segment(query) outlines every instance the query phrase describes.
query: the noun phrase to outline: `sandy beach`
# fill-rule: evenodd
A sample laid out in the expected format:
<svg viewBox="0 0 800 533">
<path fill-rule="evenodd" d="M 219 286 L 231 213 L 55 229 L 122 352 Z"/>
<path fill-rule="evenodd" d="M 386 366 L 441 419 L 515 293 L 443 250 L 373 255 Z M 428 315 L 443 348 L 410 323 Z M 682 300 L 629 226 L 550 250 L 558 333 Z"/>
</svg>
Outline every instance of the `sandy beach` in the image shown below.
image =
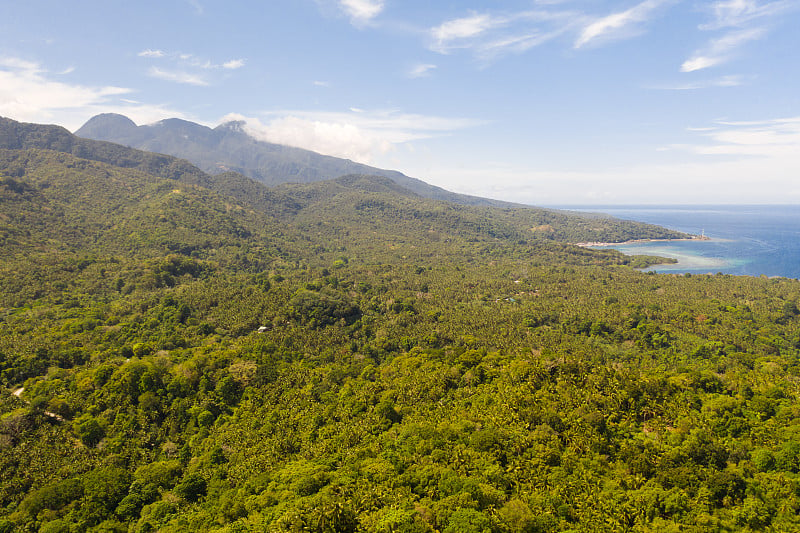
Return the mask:
<svg viewBox="0 0 800 533">
<path fill-rule="evenodd" d="M 619 242 L 586 242 L 574 243 L 574 245 L 584 247 L 598 247 L 603 246 L 607 247 L 616 246 L 621 246 L 633 244 L 665 242 L 696 241 L 707 241 L 712 240 L 706 236 L 695 235 L 690 238 L 676 239 L 638 239 Z"/>
</svg>

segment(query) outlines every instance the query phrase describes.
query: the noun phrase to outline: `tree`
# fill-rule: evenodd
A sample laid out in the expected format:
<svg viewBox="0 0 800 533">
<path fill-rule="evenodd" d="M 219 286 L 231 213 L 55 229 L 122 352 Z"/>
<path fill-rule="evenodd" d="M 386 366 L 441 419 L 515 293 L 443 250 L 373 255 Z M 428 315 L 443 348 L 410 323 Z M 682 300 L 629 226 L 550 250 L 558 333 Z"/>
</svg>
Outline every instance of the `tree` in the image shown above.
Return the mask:
<svg viewBox="0 0 800 533">
<path fill-rule="evenodd" d="M 84 445 L 90 447 L 94 447 L 103 439 L 106 431 L 104 425 L 97 419 L 86 413 L 74 422 L 73 427 L 77 435 Z"/>
<path fill-rule="evenodd" d="M 174 489 L 175 494 L 190 502 L 194 502 L 198 500 L 206 494 L 207 483 L 204 477 L 198 473 L 191 473 L 184 478 Z"/>
</svg>

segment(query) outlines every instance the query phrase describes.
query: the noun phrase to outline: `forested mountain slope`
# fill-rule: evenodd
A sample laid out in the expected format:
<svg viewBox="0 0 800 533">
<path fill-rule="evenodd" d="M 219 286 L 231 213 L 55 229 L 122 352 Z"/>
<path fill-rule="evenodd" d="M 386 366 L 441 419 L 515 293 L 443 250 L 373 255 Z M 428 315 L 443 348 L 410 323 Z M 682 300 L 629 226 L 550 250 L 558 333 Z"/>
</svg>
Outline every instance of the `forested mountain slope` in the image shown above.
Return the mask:
<svg viewBox="0 0 800 533">
<path fill-rule="evenodd" d="M 496 228 L 501 238 L 541 239 L 565 242 L 597 241 L 616 242 L 641 238 L 684 238 L 688 235 L 652 225 L 622 220 L 595 214 L 584 214 L 537 208 L 491 208 L 434 200 L 419 194 L 390 178 L 372 175 L 348 175 L 332 180 L 302 185 L 287 184 L 276 188 L 268 188 L 234 171 L 211 176 L 184 160 L 106 142 L 80 138 L 57 126 L 20 123 L 0 117 L 0 149 L 46 149 L 124 169 L 134 170 L 192 185 L 199 185 L 235 199 L 257 211 L 284 218 L 284 223 L 305 209 L 307 214 L 326 213 L 324 218 L 335 219 L 342 211 L 359 206 L 377 215 L 374 221 L 386 223 L 388 211 L 399 210 L 395 217 L 410 222 L 415 218 L 436 219 L 437 223 L 424 230 L 450 232 L 464 225 L 483 228 L 484 236 L 491 236 Z M 18 162 L 7 161 L 5 174 L 12 178 L 25 172 L 25 158 Z M 365 198 L 381 197 L 374 206 L 368 207 Z M 349 206 L 339 205 L 346 198 Z M 426 220 L 416 220 L 423 226 Z M 351 217 L 343 223 L 350 224 Z"/>
<path fill-rule="evenodd" d="M 20 123 L 0 116 L 0 149 L 44 149 L 68 153 L 78 157 L 106 163 L 123 168 L 134 168 L 154 175 L 196 183 L 207 184 L 204 174 L 198 169 L 186 161 L 169 156 L 136 150 L 113 143 L 84 139 L 75 136 L 60 126 Z M 18 170 L 10 169 L 6 172 L 12 174 Z"/>
<path fill-rule="evenodd" d="M 800 281 L 720 275 L 670 276 L 640 273 L 617 251 L 596 252 L 565 244 L 576 235 L 633 235 L 653 229 L 601 218 L 575 218 L 556 212 L 459 206 L 421 198 L 382 178 L 355 175 L 326 182 L 266 188 L 241 176 L 163 175 L 28 145 L 6 135 L 4 142 L 19 147 L 0 151 L 0 531 L 313 531 L 317 532 L 796 531 L 800 526 L 800 409 L 797 402 L 800 371 Z"/>
<path fill-rule="evenodd" d="M 388 233 L 396 233 L 406 239 L 422 237 L 435 240 L 454 234 L 474 241 L 487 239 L 498 242 L 531 243 L 549 241 L 577 243 L 586 241 L 619 242 L 636 239 L 672 239 L 689 238 L 687 234 L 648 224 L 617 219 L 603 215 L 578 213 L 538 208 L 488 208 L 427 200 L 399 187 L 389 179 L 376 176 L 351 175 L 324 182 L 306 185 L 284 185 L 274 188 L 275 192 L 295 200 L 299 206 L 296 222 L 321 226 L 332 224 L 358 231 L 367 228 L 379 228 Z"/>
<path fill-rule="evenodd" d="M 299 148 L 259 141 L 248 134 L 240 122 L 225 123 L 213 129 L 181 119 L 167 119 L 151 125 L 138 126 L 125 116 L 114 114 L 102 114 L 92 118 L 75 133 L 80 137 L 108 141 L 145 150 L 168 154 L 189 160 L 210 174 L 232 171 L 241 173 L 270 186 L 286 183 L 302 183 L 323 181 L 350 174 L 373 175 L 385 177 L 424 197 L 467 205 L 500 206 L 514 206 L 511 203 L 454 193 L 397 172 L 373 167 L 348 160 L 320 154 Z"/>
</svg>

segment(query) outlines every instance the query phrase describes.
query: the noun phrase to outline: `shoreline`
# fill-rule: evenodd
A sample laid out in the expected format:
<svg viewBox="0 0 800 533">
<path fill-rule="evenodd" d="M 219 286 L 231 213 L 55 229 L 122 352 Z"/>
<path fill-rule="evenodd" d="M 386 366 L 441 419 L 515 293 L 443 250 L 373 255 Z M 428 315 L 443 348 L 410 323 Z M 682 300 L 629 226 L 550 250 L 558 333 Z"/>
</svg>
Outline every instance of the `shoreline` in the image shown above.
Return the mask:
<svg viewBox="0 0 800 533">
<path fill-rule="evenodd" d="M 710 241 L 711 237 L 695 235 L 689 238 L 673 239 L 636 239 L 620 242 L 588 242 L 574 243 L 575 246 L 586 247 L 605 247 L 618 246 L 643 243 L 664 242 L 700 241 Z"/>
</svg>

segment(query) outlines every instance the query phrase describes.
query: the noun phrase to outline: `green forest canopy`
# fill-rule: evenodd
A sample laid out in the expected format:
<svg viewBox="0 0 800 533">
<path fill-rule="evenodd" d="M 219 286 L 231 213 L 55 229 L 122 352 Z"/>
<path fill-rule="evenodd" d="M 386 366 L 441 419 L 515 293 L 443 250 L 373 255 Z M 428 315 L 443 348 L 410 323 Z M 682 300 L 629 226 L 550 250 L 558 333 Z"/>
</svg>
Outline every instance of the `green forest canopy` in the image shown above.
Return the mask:
<svg viewBox="0 0 800 533">
<path fill-rule="evenodd" d="M 797 280 L 708 275 L 659 275 L 635 271 L 630 258 L 611 250 L 593 251 L 566 244 L 586 240 L 616 240 L 669 235 L 651 226 L 544 210 L 466 207 L 422 199 L 378 178 L 358 177 L 268 189 L 237 175 L 210 177 L 187 164 L 189 179 L 136 164 L 137 152 L 114 147 L 127 164 L 98 159 L 88 144 L 82 155 L 30 146 L 0 151 L 0 531 L 490 531 L 797 531 L 800 412 L 797 405 L 800 336 Z"/>
</svg>

